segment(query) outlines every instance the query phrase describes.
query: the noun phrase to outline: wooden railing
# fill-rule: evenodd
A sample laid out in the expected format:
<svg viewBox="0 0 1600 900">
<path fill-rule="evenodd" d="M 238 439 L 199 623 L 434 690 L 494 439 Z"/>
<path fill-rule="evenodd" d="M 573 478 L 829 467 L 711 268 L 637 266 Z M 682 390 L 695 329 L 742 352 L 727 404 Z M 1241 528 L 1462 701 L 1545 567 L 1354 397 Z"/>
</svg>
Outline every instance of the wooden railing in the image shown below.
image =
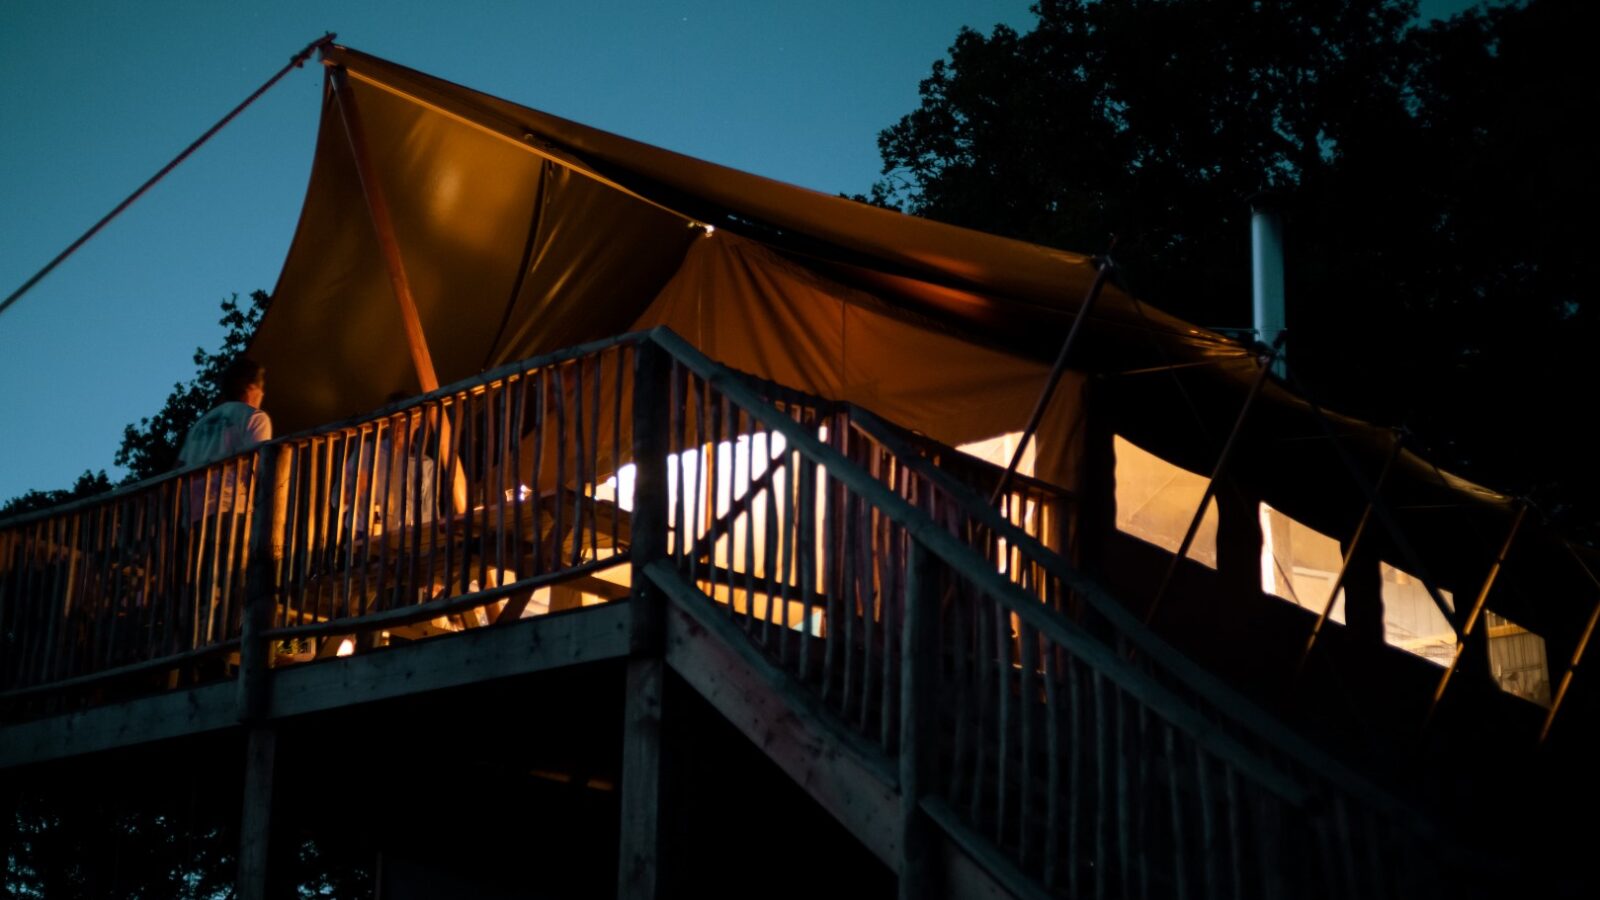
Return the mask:
<svg viewBox="0 0 1600 900">
<path fill-rule="evenodd" d="M 617 502 L 614 476 L 628 462 L 626 402 L 631 395 L 631 357 L 637 338 L 631 336 L 518 363 L 349 423 L 283 441 L 275 478 L 285 516 L 283 547 L 271 576 L 276 601 L 267 639 L 300 641 L 378 631 L 377 641 L 505 621 L 563 605 L 537 592 L 543 588 L 605 569 L 619 568 L 627 561 L 629 515 Z M 318 652 L 337 651 L 337 645 L 323 640 Z"/>
<path fill-rule="evenodd" d="M 1025 893 L 1031 884 L 1072 896 L 1373 896 L 1443 892 L 1478 870 L 1448 856 L 1424 819 L 1246 702 L 1163 643 L 1058 552 L 1073 497 L 1046 484 L 1017 478 L 991 507 L 998 470 L 850 408 L 749 379 L 716 365 L 672 333 L 660 329 L 527 360 L 354 420 L 272 442 L 256 454 L 166 477 L 72 506 L 0 523 L 0 700 L 14 701 L 143 671 L 171 675 L 198 658 L 255 669 L 559 609 L 555 588 L 580 579 L 601 597 L 626 595 L 626 580 L 595 578 L 628 560 L 633 546 L 627 475 L 632 458 L 661 461 L 664 506 L 645 568 L 723 614 L 838 721 L 899 765 L 899 786 L 911 809 Z M 660 443 L 640 450 L 633 423 L 648 405 L 659 403 Z M 661 367 L 634 384 L 646 347 Z"/>
<path fill-rule="evenodd" d="M 237 649 L 245 589 L 244 576 L 251 546 L 248 531 L 256 479 L 256 457 L 248 455 L 176 473 L 98 498 L 16 518 L 0 527 L 0 690 L 8 696 L 28 695 L 47 687 L 71 686 L 100 675 L 135 671 L 161 662 L 172 663 Z"/>
<path fill-rule="evenodd" d="M 848 728 L 899 761 L 901 792 L 952 839 L 1014 880 L 1070 896 L 1373 897 L 1444 893 L 1483 874 L 1434 833 L 1427 819 L 1285 728 L 1167 646 L 1031 531 L 1017 525 L 1016 507 L 1003 512 L 895 430 L 858 413 L 851 422 L 874 452 L 847 454 L 806 403 L 774 402 L 763 391 L 668 333 L 654 338 L 671 353 L 668 481 L 688 489 L 671 491 L 667 515 L 675 534 L 667 558 L 646 570 L 674 597 L 687 585 L 722 608 L 771 660 Z M 1068 597 L 1081 601 L 1092 630 L 1069 615 Z"/>
<path fill-rule="evenodd" d="M 271 666 L 510 619 L 571 603 L 577 592 L 541 591 L 548 586 L 608 570 L 626 570 L 630 518 L 616 501 L 613 476 L 627 461 L 633 349 L 640 337 L 626 336 L 516 363 L 371 414 L 272 442 L 248 454 L 116 490 L 110 494 L 0 523 L 0 700 L 14 701 L 135 676 L 149 676 L 147 687 L 226 676 L 238 665 L 242 635 L 271 644 Z M 249 569 L 265 613 L 259 621 L 243 616 Z M 594 581 L 589 587 L 615 599 L 627 589 Z"/>
</svg>

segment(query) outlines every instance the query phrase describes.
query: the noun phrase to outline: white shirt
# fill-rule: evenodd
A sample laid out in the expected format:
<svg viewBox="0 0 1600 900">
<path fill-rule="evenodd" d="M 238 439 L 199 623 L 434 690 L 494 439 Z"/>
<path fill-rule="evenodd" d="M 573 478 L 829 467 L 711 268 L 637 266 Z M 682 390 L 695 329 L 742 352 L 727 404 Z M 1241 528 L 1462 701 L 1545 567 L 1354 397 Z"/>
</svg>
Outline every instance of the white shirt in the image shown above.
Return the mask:
<svg viewBox="0 0 1600 900">
<path fill-rule="evenodd" d="M 262 411 L 241 401 L 225 401 L 207 412 L 189 429 L 179 453 L 180 464 L 184 466 L 198 465 L 228 459 L 272 438 L 271 419 Z M 213 512 L 228 512 L 234 509 L 234 470 L 229 466 L 220 477 L 211 475 L 212 488 L 203 494 L 198 490 L 191 492 L 191 516 L 197 519 Z M 195 473 L 193 483 L 196 488 L 203 488 L 206 478 L 205 473 Z"/>
</svg>

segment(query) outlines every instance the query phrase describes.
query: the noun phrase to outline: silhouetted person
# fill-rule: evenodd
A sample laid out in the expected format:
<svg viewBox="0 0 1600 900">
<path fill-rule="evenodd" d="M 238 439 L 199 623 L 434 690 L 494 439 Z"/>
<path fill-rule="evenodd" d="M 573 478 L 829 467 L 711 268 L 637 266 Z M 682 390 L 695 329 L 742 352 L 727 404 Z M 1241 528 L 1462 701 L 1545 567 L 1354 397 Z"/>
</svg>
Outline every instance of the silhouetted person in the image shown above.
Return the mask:
<svg viewBox="0 0 1600 900">
<path fill-rule="evenodd" d="M 221 638 L 227 620 L 237 619 L 236 604 L 242 597 L 242 550 L 247 545 L 249 489 L 237 486 L 240 465 L 234 464 L 197 471 L 188 476 L 189 542 L 188 560 L 198 560 L 199 583 L 183 604 L 184 633 L 178 637 L 182 645 L 197 647 Z M 199 419 L 188 431 L 179 454 L 180 468 L 224 461 L 272 438 L 271 419 L 259 408 L 265 393 L 265 368 L 253 359 L 239 357 L 226 367 L 218 380 L 222 401 Z"/>
</svg>

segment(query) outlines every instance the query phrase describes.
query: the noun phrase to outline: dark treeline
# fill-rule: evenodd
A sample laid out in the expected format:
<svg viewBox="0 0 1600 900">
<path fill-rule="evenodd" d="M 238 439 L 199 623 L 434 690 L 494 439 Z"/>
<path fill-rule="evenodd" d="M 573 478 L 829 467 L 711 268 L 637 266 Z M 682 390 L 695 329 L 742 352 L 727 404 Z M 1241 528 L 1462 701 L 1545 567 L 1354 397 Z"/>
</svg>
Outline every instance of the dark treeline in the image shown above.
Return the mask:
<svg viewBox="0 0 1600 900">
<path fill-rule="evenodd" d="M 1503 491 L 1526 495 L 1573 534 L 1592 543 L 1600 534 L 1600 485 L 1587 446 L 1592 347 L 1600 343 L 1600 309 L 1589 298 L 1598 263 L 1589 248 L 1598 181 L 1578 133 L 1597 104 L 1597 81 L 1587 67 L 1596 5 L 1555 0 L 1483 6 L 1445 21 L 1418 22 L 1413 0 L 1288 0 L 1251 4 L 1230 0 L 1039 0 L 1033 30 L 963 31 L 921 86 L 921 105 L 879 136 L 885 171 L 870 199 L 919 215 L 1081 252 L 1100 253 L 1115 234 L 1119 267 L 1134 295 L 1204 326 L 1249 327 L 1249 198 L 1269 191 L 1285 213 L 1291 365 L 1319 400 L 1352 414 L 1408 429 L 1433 460 Z"/>
<path fill-rule="evenodd" d="M 221 301 L 222 315 L 218 322 L 225 330 L 223 341 L 215 352 L 197 348 L 193 357 L 197 374 L 186 383 L 176 383 L 161 409 L 154 415 L 125 426 L 123 439 L 114 457 L 115 464 L 127 468 L 124 484 L 166 473 L 176 467 L 181 442 L 190 425 L 219 401 L 217 377 L 247 346 L 271 298 L 262 290 L 252 291 L 247 303 L 241 303 L 237 294 Z M 44 508 L 110 491 L 114 486 L 104 470 L 83 472 L 71 488 L 50 490 L 34 489 L 0 504 L 0 518 Z"/>
</svg>

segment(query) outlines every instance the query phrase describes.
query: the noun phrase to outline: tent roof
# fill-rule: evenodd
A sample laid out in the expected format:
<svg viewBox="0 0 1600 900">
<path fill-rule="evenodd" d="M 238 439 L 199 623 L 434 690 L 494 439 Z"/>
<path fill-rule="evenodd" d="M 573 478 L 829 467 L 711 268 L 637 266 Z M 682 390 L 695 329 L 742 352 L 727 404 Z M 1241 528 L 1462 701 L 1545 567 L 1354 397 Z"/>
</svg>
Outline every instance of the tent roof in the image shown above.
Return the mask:
<svg viewBox="0 0 1600 900">
<path fill-rule="evenodd" d="M 710 225 L 762 243 L 833 279 L 881 297 L 902 315 L 1021 356 L 1050 360 L 1095 274 L 1092 258 L 884 210 L 691 158 L 515 104 L 346 48 L 327 47 L 323 64 L 344 69 L 367 138 L 441 383 L 468 377 L 497 364 L 626 330 L 674 274 L 692 242 Z M 269 309 L 251 349 L 272 371 L 269 409 L 285 433 L 377 407 L 389 392 L 418 388 L 334 91 L 329 81 L 305 207 Z M 1147 448 L 1196 471 L 1208 472 L 1255 374 L 1254 356 L 1246 346 L 1140 303 L 1112 285 L 1089 318 L 1075 367 L 1099 376 L 1116 429 Z M 1274 505 L 1326 533 L 1349 533 L 1364 502 L 1307 402 L 1272 382 L 1243 434 L 1236 470 Z M 1443 473 L 1407 452 L 1387 491 L 1435 575 L 1460 593 L 1486 571 L 1510 509 L 1511 499 Z M 1333 416 L 1339 442 L 1373 479 L 1396 439 L 1390 430 Z"/>
</svg>

